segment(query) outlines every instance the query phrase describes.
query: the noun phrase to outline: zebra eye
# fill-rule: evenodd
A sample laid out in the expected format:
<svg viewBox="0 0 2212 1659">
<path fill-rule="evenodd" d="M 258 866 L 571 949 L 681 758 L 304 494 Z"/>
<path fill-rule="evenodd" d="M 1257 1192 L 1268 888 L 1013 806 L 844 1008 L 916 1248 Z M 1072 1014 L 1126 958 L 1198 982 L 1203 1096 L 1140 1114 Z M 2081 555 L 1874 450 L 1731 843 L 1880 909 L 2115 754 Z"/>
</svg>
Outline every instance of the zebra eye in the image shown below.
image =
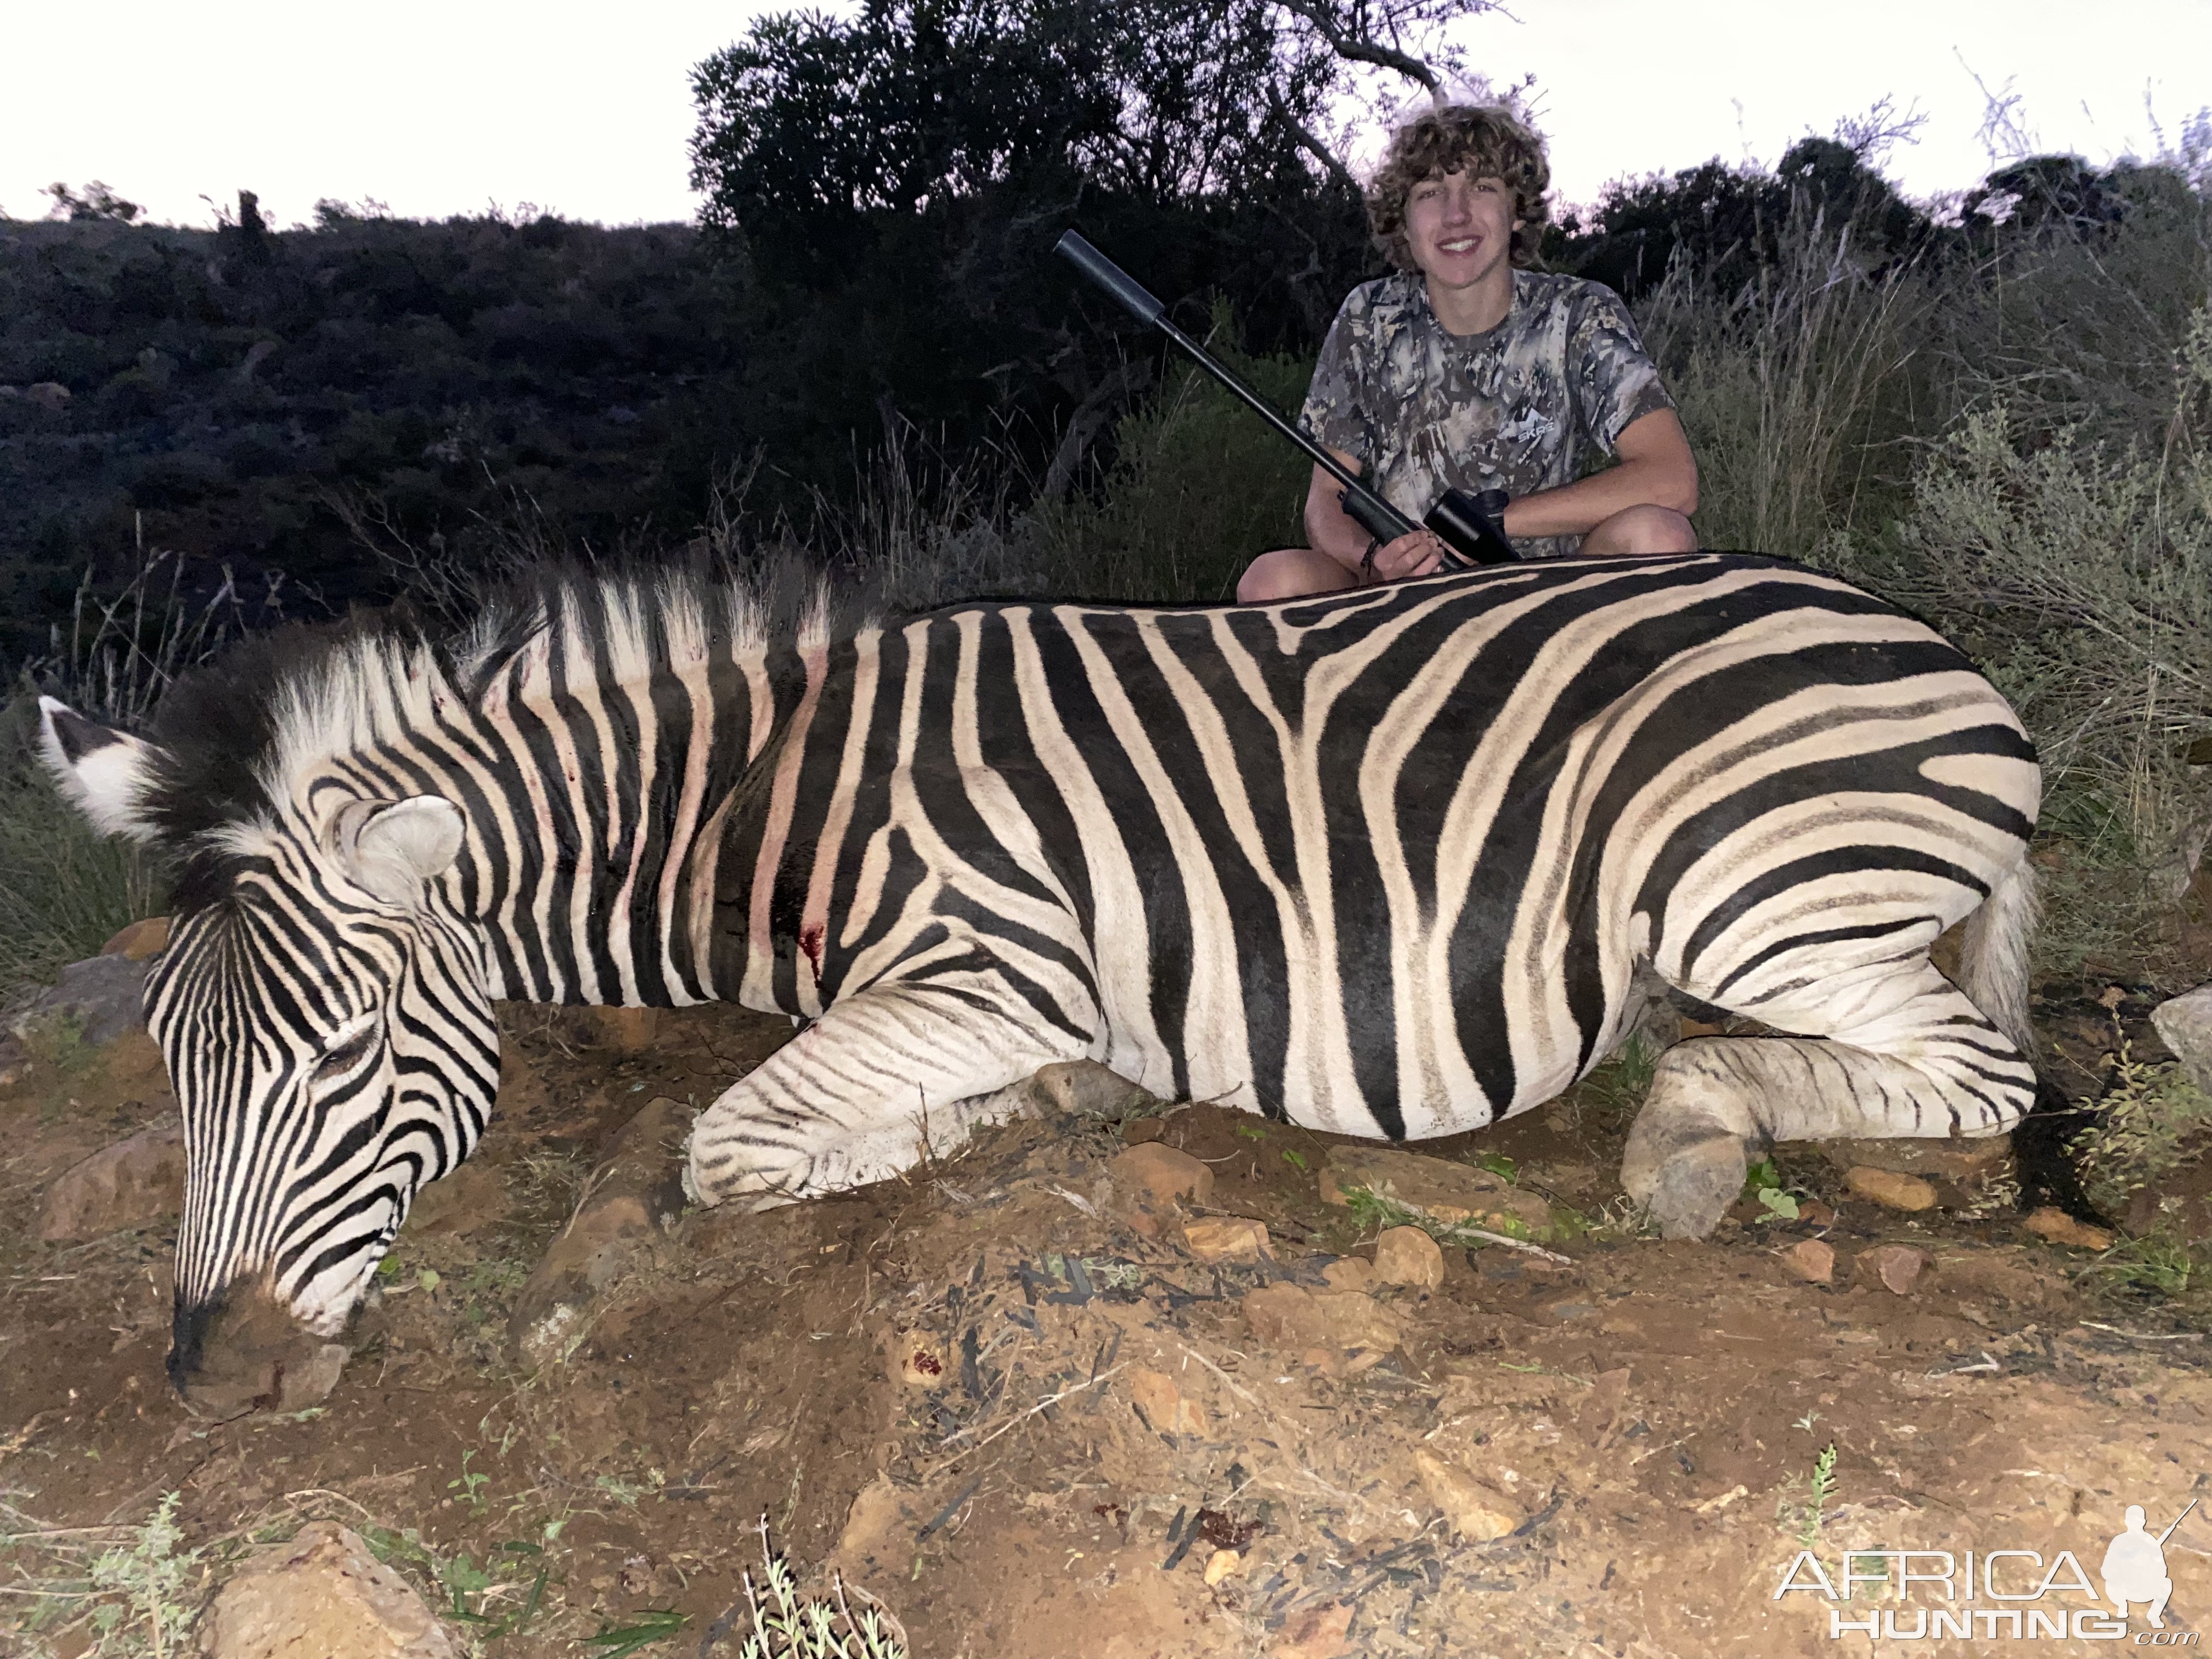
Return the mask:
<svg viewBox="0 0 2212 1659">
<path fill-rule="evenodd" d="M 347 1023 L 332 1036 L 314 1068 L 318 1078 L 339 1076 L 361 1062 L 374 1048 L 379 1021 L 372 1013 Z"/>
</svg>

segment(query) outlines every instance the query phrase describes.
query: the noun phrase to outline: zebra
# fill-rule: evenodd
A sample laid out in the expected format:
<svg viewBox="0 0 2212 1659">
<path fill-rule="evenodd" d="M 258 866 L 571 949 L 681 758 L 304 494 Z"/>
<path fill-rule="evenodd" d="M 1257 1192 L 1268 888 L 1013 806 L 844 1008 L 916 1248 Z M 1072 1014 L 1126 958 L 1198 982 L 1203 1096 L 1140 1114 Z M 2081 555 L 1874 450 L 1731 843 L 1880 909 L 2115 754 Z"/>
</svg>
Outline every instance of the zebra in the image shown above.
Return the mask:
<svg viewBox="0 0 2212 1659">
<path fill-rule="evenodd" d="M 745 585 L 672 572 L 545 578 L 449 637 L 388 619 L 253 640 L 169 690 L 144 738 L 44 702 L 42 751 L 62 787 L 99 829 L 165 848 L 177 867 L 173 934 L 149 975 L 146 1006 L 184 1112 L 190 1174 L 178 1245 L 172 1378 L 212 1389 L 226 1349 L 275 1352 L 276 1329 L 325 1340 L 345 1328 L 420 1188 L 466 1159 L 485 1130 L 498 1080 L 495 1000 L 666 1006 L 728 1000 L 793 1016 L 798 1034 L 697 1117 L 684 1179 L 697 1202 L 767 1207 L 887 1178 L 1009 1108 L 1010 1086 L 1051 1062 L 1090 1059 L 1162 1097 L 1210 1100 L 1321 1131 L 1410 1141 L 1474 1129 L 1557 1097 L 1621 1042 L 1646 975 L 1781 1035 L 1698 1037 L 1666 1050 L 1624 1150 L 1623 1182 L 1669 1237 L 1705 1237 L 1742 1188 L 1749 1156 L 1778 1139 L 2000 1134 L 2036 1100 L 2025 992 L 2039 777 L 2033 744 L 2002 696 L 1929 626 L 1833 577 L 1778 558 L 1712 552 L 1525 563 L 1258 607 L 981 601 L 847 631 L 817 607 L 789 628 Z M 1969 918 L 1959 984 L 1930 964 L 1931 942 Z"/>
</svg>

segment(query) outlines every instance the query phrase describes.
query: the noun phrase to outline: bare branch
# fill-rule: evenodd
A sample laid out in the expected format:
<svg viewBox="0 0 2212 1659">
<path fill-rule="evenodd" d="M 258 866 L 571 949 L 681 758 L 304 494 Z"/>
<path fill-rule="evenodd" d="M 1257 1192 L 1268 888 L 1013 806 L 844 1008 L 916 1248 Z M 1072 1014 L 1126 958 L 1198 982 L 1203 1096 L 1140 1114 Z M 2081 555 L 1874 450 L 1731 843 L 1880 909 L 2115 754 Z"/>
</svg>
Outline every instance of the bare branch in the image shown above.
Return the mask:
<svg viewBox="0 0 2212 1659">
<path fill-rule="evenodd" d="M 1310 23 L 1338 57 L 1351 61 L 1367 63 L 1391 70 L 1424 86 L 1433 97 L 1441 94 L 1440 78 L 1425 61 L 1395 47 L 1345 32 L 1328 9 L 1311 0 L 1280 0 L 1287 10 Z"/>
</svg>

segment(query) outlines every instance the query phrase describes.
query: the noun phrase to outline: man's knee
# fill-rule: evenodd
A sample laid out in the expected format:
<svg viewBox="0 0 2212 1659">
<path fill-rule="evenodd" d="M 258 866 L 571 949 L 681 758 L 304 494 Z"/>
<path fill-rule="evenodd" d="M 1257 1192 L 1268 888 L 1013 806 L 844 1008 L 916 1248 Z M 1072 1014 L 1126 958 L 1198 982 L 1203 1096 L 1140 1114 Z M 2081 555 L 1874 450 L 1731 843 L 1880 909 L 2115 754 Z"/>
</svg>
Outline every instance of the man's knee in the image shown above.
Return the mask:
<svg viewBox="0 0 2212 1659">
<path fill-rule="evenodd" d="M 1651 503 L 1625 508 L 1603 520 L 1585 537 L 1582 550 L 1586 553 L 1644 555 L 1692 551 L 1698 549 L 1698 539 L 1688 517 L 1677 511 Z"/>
<path fill-rule="evenodd" d="M 1349 571 L 1326 555 L 1308 548 L 1286 548 L 1263 553 L 1253 561 L 1240 579 L 1236 594 L 1240 604 L 1269 603 L 1346 589 L 1356 585 Z"/>
</svg>

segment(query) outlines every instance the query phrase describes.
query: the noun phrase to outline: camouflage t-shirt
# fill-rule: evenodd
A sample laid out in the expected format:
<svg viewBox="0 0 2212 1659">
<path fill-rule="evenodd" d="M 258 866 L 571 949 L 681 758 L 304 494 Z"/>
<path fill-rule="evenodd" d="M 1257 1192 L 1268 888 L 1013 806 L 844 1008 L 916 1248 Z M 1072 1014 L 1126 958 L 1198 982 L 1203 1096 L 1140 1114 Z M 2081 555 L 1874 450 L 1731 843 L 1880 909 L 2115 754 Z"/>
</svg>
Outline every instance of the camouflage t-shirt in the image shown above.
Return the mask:
<svg viewBox="0 0 2212 1659">
<path fill-rule="evenodd" d="M 1347 297 L 1328 333 L 1304 408 L 1303 424 L 1320 442 L 1358 459 L 1366 481 L 1418 523 L 1445 489 L 1505 489 L 1514 498 L 1577 481 L 1590 447 L 1612 456 L 1622 429 L 1646 413 L 1674 407 L 1620 297 L 1603 285 L 1563 275 L 1516 270 L 1511 308 L 1503 322 L 1480 335 L 1452 336 L 1437 319 L 1419 273 L 1400 273 L 1360 286 Z M 1575 551 L 1581 537 L 1516 538 L 1522 556 L 1550 556 Z"/>
</svg>

